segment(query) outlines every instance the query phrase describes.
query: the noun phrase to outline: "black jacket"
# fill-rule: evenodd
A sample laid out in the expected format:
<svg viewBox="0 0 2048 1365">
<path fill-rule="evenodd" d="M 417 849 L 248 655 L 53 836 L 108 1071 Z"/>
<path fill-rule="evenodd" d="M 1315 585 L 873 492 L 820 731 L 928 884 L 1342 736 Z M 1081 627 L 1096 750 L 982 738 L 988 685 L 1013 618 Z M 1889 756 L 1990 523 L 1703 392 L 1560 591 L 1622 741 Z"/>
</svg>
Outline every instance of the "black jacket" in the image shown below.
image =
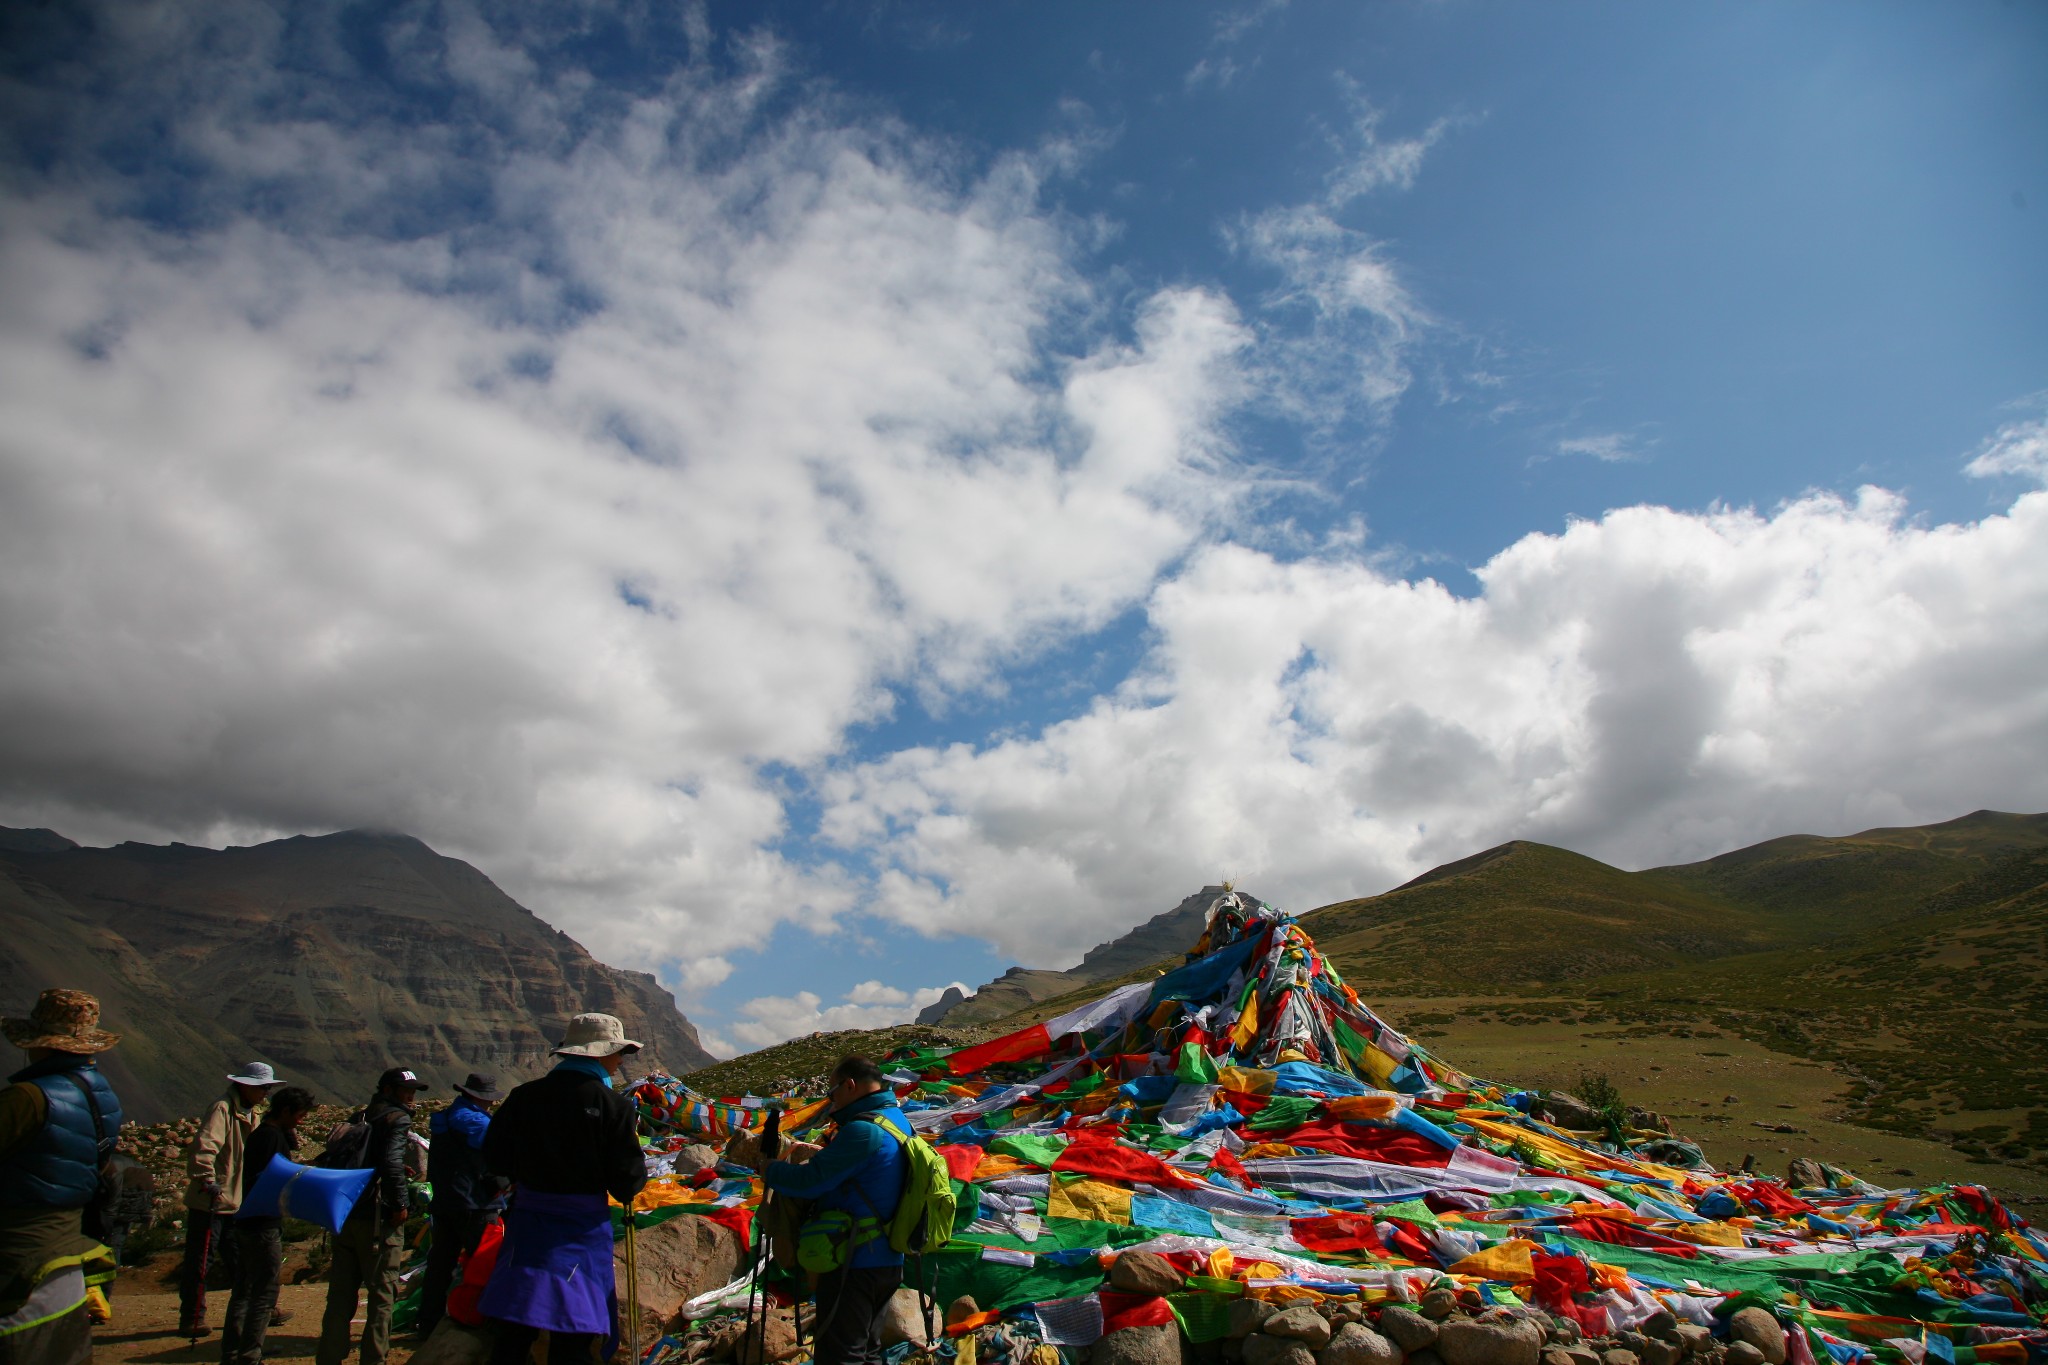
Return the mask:
<svg viewBox="0 0 2048 1365">
<path fill-rule="evenodd" d="M 275 1157 L 282 1156 L 288 1161 L 293 1159 L 294 1151 L 286 1142 L 288 1130 L 266 1121 L 258 1124 L 245 1141 L 241 1201 L 245 1207 L 264 1170 Z M 281 1216 L 245 1216 L 237 1219 L 240 1224 L 256 1228 L 281 1226 Z"/>
<path fill-rule="evenodd" d="M 363 1120 L 371 1126 L 365 1157 L 366 1165 L 377 1173 L 351 1211 L 350 1219 L 365 1216 L 374 1205 L 387 1217 L 404 1213 L 408 1203 L 407 1166 L 413 1111 L 408 1107 L 395 1103 L 380 1093 L 366 1107 Z"/>
<path fill-rule="evenodd" d="M 531 1190 L 557 1194 L 607 1194 L 627 1204 L 646 1184 L 645 1161 L 637 1137 L 637 1112 L 633 1103 L 588 1073 L 559 1069 L 513 1089 L 493 1116 L 482 1150 L 485 1168 Z"/>
</svg>

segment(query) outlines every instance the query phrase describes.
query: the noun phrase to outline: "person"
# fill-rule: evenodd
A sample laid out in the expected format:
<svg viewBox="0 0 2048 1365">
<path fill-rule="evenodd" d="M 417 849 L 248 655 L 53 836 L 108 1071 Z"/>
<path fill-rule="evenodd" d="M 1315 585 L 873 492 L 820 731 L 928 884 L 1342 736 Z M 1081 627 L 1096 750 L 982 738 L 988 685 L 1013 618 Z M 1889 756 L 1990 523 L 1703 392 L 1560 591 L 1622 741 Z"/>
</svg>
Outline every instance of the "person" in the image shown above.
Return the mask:
<svg viewBox="0 0 2048 1365">
<path fill-rule="evenodd" d="M 187 1212 L 186 1241 L 179 1282 L 180 1333 L 195 1340 L 207 1335 L 207 1278 L 216 1259 L 233 1275 L 234 1246 L 227 1234 L 240 1201 L 246 1139 L 260 1120 L 259 1105 L 280 1083 L 270 1065 L 257 1060 L 228 1075 L 229 1089 L 206 1112 L 186 1150 L 187 1187 L 183 1202 Z"/>
<path fill-rule="evenodd" d="M 389 1350 L 391 1310 L 396 1297 L 408 1203 L 407 1165 L 415 1098 L 423 1083 L 412 1069 L 396 1066 L 381 1073 L 375 1095 L 361 1114 L 368 1131 L 362 1162 L 376 1173 L 333 1238 L 327 1298 L 315 1356 L 316 1365 L 340 1365 L 349 1353 L 351 1323 L 361 1295 L 366 1310 L 359 1352 L 363 1365 L 380 1365 Z"/>
<path fill-rule="evenodd" d="M 613 1314 L 615 1287 L 612 1231 L 607 1195 L 628 1207 L 646 1183 L 645 1160 L 638 1141 L 636 1106 L 613 1088 L 627 1057 L 641 1046 L 625 1037 L 622 1021 L 604 1013 L 583 1013 L 571 1019 L 555 1055 L 562 1059 L 548 1074 L 512 1089 L 485 1133 L 484 1168 L 511 1181 L 511 1196 L 503 1218 L 504 1235 L 492 1276 L 479 1301 L 480 1312 L 497 1321 L 492 1365 L 521 1365 L 542 1329 L 550 1333 L 550 1365 L 587 1362 L 596 1343 L 616 1332 Z"/>
<path fill-rule="evenodd" d="M 115 1046 L 120 1037 L 100 1029 L 98 999 L 80 990 L 44 990 L 27 1018 L 0 1018 L 0 1032 L 25 1053 L 29 1065 L 13 1073 L 0 1097 L 0 1361 L 65 1365 L 92 1359 L 92 1337 L 86 1309 L 88 1287 L 112 1279 L 112 1253 L 82 1230 L 84 1212 L 98 1196 L 101 1168 L 112 1154 L 124 1119 L 118 1098 L 95 1062 L 96 1055 Z"/>
<path fill-rule="evenodd" d="M 506 1181 L 485 1171 L 482 1151 L 494 1106 L 504 1098 L 493 1076 L 473 1072 L 455 1088 L 456 1098 L 450 1107 L 434 1114 L 429 1125 L 428 1181 L 432 1189 L 431 1237 L 417 1324 L 419 1335 L 429 1335 L 443 1316 L 458 1260 L 473 1253 L 487 1225 L 502 1213 Z"/>
<path fill-rule="evenodd" d="M 234 1245 L 234 1279 L 222 1331 L 222 1365 L 260 1365 L 266 1335 L 275 1311 L 282 1269 L 281 1215 L 250 1215 L 247 1210 L 249 1199 L 265 1169 L 277 1156 L 292 1161 L 299 1143 L 298 1126 L 317 1103 L 314 1095 L 303 1087 L 285 1086 L 271 1096 L 262 1120 L 246 1142 L 237 1215 L 228 1234 Z"/>
<path fill-rule="evenodd" d="M 890 1247 L 886 1229 L 903 1196 L 909 1165 L 904 1146 L 912 1130 L 876 1064 L 862 1055 L 847 1055 L 834 1067 L 827 1099 L 835 1132 L 816 1153 L 792 1152 L 808 1159 L 767 1162 L 763 1180 L 769 1192 L 808 1202 L 810 1215 L 841 1209 L 853 1220 L 854 1230 L 844 1266 L 819 1275 L 815 1292 L 814 1365 L 875 1365 L 883 1359 L 879 1333 L 882 1314 L 903 1280 L 904 1257 Z"/>
</svg>

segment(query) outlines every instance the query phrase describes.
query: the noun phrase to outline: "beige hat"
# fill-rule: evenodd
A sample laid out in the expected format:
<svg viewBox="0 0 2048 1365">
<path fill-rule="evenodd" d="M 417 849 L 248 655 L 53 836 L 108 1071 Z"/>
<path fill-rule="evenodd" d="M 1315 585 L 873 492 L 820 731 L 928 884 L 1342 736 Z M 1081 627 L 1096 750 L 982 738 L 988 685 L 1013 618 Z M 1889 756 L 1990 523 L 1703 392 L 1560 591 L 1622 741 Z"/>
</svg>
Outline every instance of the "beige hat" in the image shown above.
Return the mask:
<svg viewBox="0 0 2048 1365">
<path fill-rule="evenodd" d="M 582 1013 L 575 1016 L 569 1021 L 563 1041 L 554 1051 L 555 1055 L 596 1057 L 601 1058 L 624 1052 L 637 1052 L 642 1044 L 625 1038 L 622 1022 L 614 1016 L 601 1013 Z"/>
<path fill-rule="evenodd" d="M 0 1019 L 0 1029 L 10 1043 L 22 1048 L 47 1048 L 74 1054 L 91 1054 L 107 1050 L 119 1042 L 119 1036 L 98 1028 L 100 1009 L 98 999 L 85 992 L 60 988 L 43 990 L 28 1018 Z"/>
</svg>

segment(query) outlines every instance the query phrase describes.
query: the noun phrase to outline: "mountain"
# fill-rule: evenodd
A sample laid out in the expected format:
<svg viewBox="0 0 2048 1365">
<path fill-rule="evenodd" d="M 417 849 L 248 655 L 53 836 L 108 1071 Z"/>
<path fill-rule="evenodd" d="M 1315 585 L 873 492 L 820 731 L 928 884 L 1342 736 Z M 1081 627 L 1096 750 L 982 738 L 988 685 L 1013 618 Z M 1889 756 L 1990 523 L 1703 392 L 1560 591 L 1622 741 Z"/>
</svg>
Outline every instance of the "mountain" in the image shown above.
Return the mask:
<svg viewBox="0 0 2048 1365">
<path fill-rule="evenodd" d="M 1207 906 L 1228 888 L 1209 885 L 1170 910 L 1165 911 L 1119 937 L 1091 949 L 1075 967 L 1063 970 L 1015 967 L 963 999 L 953 990 L 918 1015 L 917 1024 L 959 1027 L 1006 1018 L 1039 1003 L 1094 984 L 1116 980 L 1169 957 L 1184 953 L 1201 935 Z"/>
<path fill-rule="evenodd" d="M 15 951 L 0 960 L 0 1000 L 11 1014 L 25 1013 L 39 989 L 61 983 L 100 996 L 106 1026 L 125 1036 L 106 1063 L 130 1113 L 142 1119 L 193 1112 L 220 1091 L 227 1066 L 260 1057 L 329 1100 L 364 1099 L 384 1066 L 411 1065 L 441 1092 L 472 1068 L 519 1077 L 538 1073 L 567 1016 L 586 1009 L 615 1014 L 646 1047 L 636 1062 L 681 1073 L 710 1063 L 693 1027 L 651 975 L 608 967 L 513 900 L 476 869 L 403 835 L 353 831 L 224 850 L 126 843 L 112 848 L 81 848 L 47 831 L 0 831 L 0 926 Z"/>
</svg>

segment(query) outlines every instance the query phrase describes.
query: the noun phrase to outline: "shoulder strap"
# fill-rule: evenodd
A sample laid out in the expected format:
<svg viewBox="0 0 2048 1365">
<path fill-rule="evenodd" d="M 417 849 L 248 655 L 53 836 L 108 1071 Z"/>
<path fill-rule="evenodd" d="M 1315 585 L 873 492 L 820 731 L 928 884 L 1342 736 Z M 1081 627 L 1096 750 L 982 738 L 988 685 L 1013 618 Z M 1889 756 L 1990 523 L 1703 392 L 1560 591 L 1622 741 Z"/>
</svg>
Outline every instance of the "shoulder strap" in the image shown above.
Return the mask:
<svg viewBox="0 0 2048 1365">
<path fill-rule="evenodd" d="M 109 1154 L 111 1145 L 106 1136 L 103 1117 L 93 1090 L 82 1078 L 77 1070 L 68 1070 L 61 1073 L 77 1087 L 86 1100 L 93 1123 L 96 1153 L 103 1162 Z"/>
<path fill-rule="evenodd" d="M 911 1134 L 907 1133 L 879 1112 L 857 1115 L 855 1121 L 865 1121 L 873 1123 L 887 1131 L 901 1143 L 907 1146 L 911 1139 Z"/>
</svg>

